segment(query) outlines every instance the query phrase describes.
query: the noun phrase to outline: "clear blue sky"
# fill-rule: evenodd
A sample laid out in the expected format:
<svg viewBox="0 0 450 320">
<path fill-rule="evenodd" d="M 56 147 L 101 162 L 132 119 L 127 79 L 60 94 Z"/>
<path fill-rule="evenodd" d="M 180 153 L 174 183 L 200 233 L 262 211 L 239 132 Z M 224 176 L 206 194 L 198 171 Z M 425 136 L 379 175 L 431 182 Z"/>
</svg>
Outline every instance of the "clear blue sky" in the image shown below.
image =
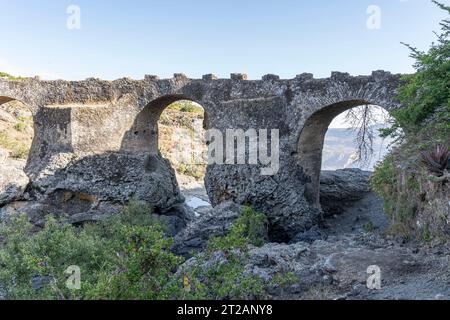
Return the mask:
<svg viewBox="0 0 450 320">
<path fill-rule="evenodd" d="M 155 74 L 169 78 L 173 73 L 183 72 L 193 79 L 210 72 L 227 78 L 231 72 L 247 73 L 251 79 L 257 79 L 267 73 L 275 73 L 284 78 L 291 78 L 302 72 L 312 72 L 317 77 L 328 77 L 331 71 L 345 71 L 354 74 L 369 74 L 372 70 L 381 69 L 404 73 L 412 71 L 408 50 L 401 45 L 401 40 L 425 50 L 435 38 L 433 32 L 439 30 L 439 22 L 445 14 L 428 0 L 203 0 L 130 0 L 126 1 L 110 0 L 38 0 L 0 0 L 0 70 L 25 75 L 38 74 L 46 78 L 83 79 L 89 77 L 113 79 L 125 76 L 140 79 L 146 74 Z M 81 8 L 81 30 L 69 30 L 66 26 L 68 15 L 65 11 L 71 3 Z M 381 10 L 381 30 L 369 30 L 365 24 L 370 15 L 366 12 L 369 5 L 378 5 Z"/>
</svg>

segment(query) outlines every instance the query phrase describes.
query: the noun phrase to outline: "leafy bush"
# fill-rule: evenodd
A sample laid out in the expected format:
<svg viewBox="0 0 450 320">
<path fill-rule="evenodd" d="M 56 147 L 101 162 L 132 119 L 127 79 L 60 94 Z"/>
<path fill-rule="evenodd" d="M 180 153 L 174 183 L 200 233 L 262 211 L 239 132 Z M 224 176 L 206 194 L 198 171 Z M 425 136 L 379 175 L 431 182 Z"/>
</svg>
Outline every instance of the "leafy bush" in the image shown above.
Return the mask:
<svg viewBox="0 0 450 320">
<path fill-rule="evenodd" d="M 179 101 L 171 104 L 168 108 L 172 110 L 176 110 L 178 111 L 190 113 L 203 114 L 204 112 L 203 108 L 201 107 L 197 104 L 191 101 L 183 100 L 184 101 Z"/>
<path fill-rule="evenodd" d="M 382 196 L 387 196 L 393 192 L 393 189 L 397 182 L 395 165 L 394 160 L 393 154 L 386 156 L 384 160 L 376 165 L 374 173 L 371 178 L 371 185 L 373 190 Z"/>
<path fill-rule="evenodd" d="M 292 279 L 289 274 L 281 275 L 270 283 L 266 283 L 260 278 L 244 270 L 248 261 L 248 251 L 250 245 L 263 246 L 267 225 L 267 221 L 265 216 L 248 207 L 244 207 L 240 216 L 236 221 L 227 236 L 211 238 L 205 252 L 195 257 L 193 261 L 189 261 L 177 280 L 178 286 L 183 286 L 185 291 L 176 291 L 182 294 L 176 298 L 189 299 L 259 299 L 266 298 L 268 286 L 277 284 L 284 285 Z"/>
<path fill-rule="evenodd" d="M 156 299 L 165 296 L 165 285 L 173 274 L 173 269 L 183 260 L 169 252 L 173 240 L 164 237 L 163 229 L 150 218 L 148 207 L 139 203 L 132 203 L 122 215 L 108 219 L 100 223 L 79 228 L 58 222 L 50 216 L 43 230 L 35 232 L 24 216 L 14 217 L 8 222 L 3 224 L 0 230 L 0 237 L 4 241 L 0 251 L 0 282 L 8 299 Z M 67 288 L 66 283 L 68 276 L 65 272 L 69 266 L 80 266 L 81 274 L 81 290 L 72 290 Z M 39 287 L 31 284 L 39 282 Z"/>
<path fill-rule="evenodd" d="M 403 76 L 404 83 L 399 89 L 398 99 L 402 104 L 403 108 L 397 110 L 391 113 L 395 120 L 391 127 L 384 131 L 384 135 L 398 135 L 398 130 L 400 127 L 404 133 L 414 135 L 419 131 L 426 131 L 432 128 L 436 129 L 443 137 L 448 137 L 450 130 L 450 23 L 449 19 L 441 21 L 442 33 L 438 36 L 437 43 L 432 44 L 428 52 L 422 52 L 410 45 L 405 44 L 411 51 L 411 57 L 417 61 L 414 66 L 417 71 L 414 75 Z M 434 1 L 432 1 L 443 10 L 450 14 L 450 7 Z"/>
<path fill-rule="evenodd" d="M 233 225 L 228 236 L 215 238 L 210 239 L 208 249 L 211 252 L 218 250 L 228 251 L 237 248 L 243 248 L 250 244 L 258 247 L 263 245 L 265 241 L 265 237 L 267 233 L 267 220 L 266 216 L 253 210 L 251 207 L 244 207 L 239 217 Z"/>
<path fill-rule="evenodd" d="M 9 80 L 21 80 L 25 79 L 23 77 L 19 77 L 13 76 L 9 74 L 4 72 L 0 72 L 0 78 L 5 78 Z"/>
<path fill-rule="evenodd" d="M 248 262 L 249 245 L 263 245 L 267 222 L 265 216 L 245 207 L 228 235 L 224 237 L 211 239 L 206 252 L 197 256 L 181 268 L 182 272 L 177 272 L 184 259 L 171 253 L 172 239 L 165 235 L 164 228 L 155 222 L 151 214 L 151 209 L 147 204 L 133 200 L 120 215 L 110 217 L 101 222 L 76 227 L 48 217 L 45 227 L 37 232 L 24 216 L 12 216 L 0 226 L 0 292 L 8 299 L 179 299 L 216 299 L 225 298 L 232 299 L 265 298 L 268 286 L 279 284 L 284 286 L 292 280 L 291 275 L 281 275 L 269 283 L 245 271 L 245 267 Z M 66 272 L 70 266 L 79 266 L 81 273 L 81 287 L 77 289 L 69 289 L 66 285 L 69 276 Z"/>
</svg>

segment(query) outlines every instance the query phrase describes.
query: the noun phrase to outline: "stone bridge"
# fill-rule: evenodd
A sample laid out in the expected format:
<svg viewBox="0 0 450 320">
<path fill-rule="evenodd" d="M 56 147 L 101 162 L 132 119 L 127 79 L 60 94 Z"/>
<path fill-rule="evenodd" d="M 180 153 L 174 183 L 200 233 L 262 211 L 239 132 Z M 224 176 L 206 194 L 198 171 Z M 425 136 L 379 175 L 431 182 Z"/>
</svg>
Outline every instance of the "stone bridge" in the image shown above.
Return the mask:
<svg viewBox="0 0 450 320">
<path fill-rule="evenodd" d="M 183 201 L 173 170 L 168 162 L 160 156 L 158 149 L 158 120 L 163 110 L 170 104 L 178 100 L 191 100 L 200 104 L 205 110 L 204 128 L 224 131 L 228 129 L 278 129 L 280 141 L 280 169 L 275 176 L 262 176 L 258 165 L 208 165 L 205 181 L 207 191 L 213 206 L 227 200 L 250 205 L 268 215 L 274 240 L 287 240 L 300 231 L 313 225 L 320 215 L 319 184 L 323 142 L 329 124 L 339 113 L 356 106 L 370 104 L 390 110 L 401 107 L 394 99 L 401 77 L 384 71 L 376 71 L 368 76 L 351 76 L 346 73 L 333 72 L 330 78 L 316 80 L 312 74 L 302 74 L 290 80 L 281 80 L 277 75 L 265 75 L 262 80 L 251 81 L 243 74 L 232 74 L 230 79 L 218 79 L 213 75 L 206 75 L 201 79 L 190 79 L 180 73 L 169 79 L 160 79 L 155 76 L 145 76 L 144 80 L 121 79 L 113 81 L 90 79 L 83 81 L 42 81 L 37 78 L 14 81 L 0 79 L 0 104 L 16 99 L 28 105 L 34 116 L 35 136 L 25 171 L 30 179 L 26 201 L 31 199 L 42 211 L 51 212 L 57 205 L 73 215 L 108 210 L 111 204 L 122 204 L 135 197 L 149 202 L 159 214 L 170 216 Z"/>
</svg>

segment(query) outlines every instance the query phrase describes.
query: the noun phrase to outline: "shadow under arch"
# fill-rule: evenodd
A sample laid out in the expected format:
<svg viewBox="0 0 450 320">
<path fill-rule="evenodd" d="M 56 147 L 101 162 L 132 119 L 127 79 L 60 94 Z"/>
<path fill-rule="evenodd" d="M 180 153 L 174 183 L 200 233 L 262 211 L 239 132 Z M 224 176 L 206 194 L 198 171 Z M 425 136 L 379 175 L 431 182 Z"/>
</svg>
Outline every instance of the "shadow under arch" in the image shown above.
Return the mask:
<svg viewBox="0 0 450 320">
<path fill-rule="evenodd" d="M 308 202 L 315 207 L 320 208 L 320 179 L 322 164 L 322 155 L 325 137 L 329 127 L 334 118 L 346 111 L 353 108 L 364 105 L 375 106 L 382 108 L 389 112 L 388 109 L 376 103 L 364 100 L 346 100 L 325 107 L 315 112 L 306 120 L 297 142 L 297 153 L 298 161 L 305 173 L 309 178 L 305 188 L 305 196 Z"/>
<path fill-rule="evenodd" d="M 120 153 L 147 153 L 151 155 L 159 155 L 159 133 L 158 122 L 164 110 L 170 105 L 178 101 L 182 101 L 184 100 L 194 102 L 200 105 L 204 111 L 204 120 L 203 127 L 206 128 L 207 121 L 208 118 L 206 110 L 201 103 L 186 95 L 178 94 L 170 94 L 155 99 L 148 103 L 137 115 L 130 129 L 125 133 L 121 143 Z"/>
<path fill-rule="evenodd" d="M 4 96 L 1 96 L 0 94 L 0 106 L 5 103 L 6 103 L 16 100 L 16 99 Z"/>
</svg>

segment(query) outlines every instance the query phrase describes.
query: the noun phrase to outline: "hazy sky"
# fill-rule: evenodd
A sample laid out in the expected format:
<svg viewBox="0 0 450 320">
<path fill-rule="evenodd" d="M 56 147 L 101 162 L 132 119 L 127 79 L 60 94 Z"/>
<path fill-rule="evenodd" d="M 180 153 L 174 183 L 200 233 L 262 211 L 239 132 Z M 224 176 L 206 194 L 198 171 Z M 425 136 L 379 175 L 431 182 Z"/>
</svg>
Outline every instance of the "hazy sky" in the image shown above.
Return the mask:
<svg viewBox="0 0 450 320">
<path fill-rule="evenodd" d="M 400 44 L 401 40 L 425 50 L 435 38 L 432 31 L 439 31 L 439 22 L 444 16 L 443 12 L 427 0 L 271 0 L 166 0 L 162 1 L 142 0 L 115 1 L 97 0 L 38 0 L 0 0 L 0 37 L 0 70 L 20 75 L 40 75 L 45 78 L 83 79 L 89 77 L 113 79 L 125 76 L 140 79 L 146 74 L 156 74 L 162 77 L 169 77 L 174 73 L 183 72 L 193 79 L 210 72 L 227 78 L 231 72 L 248 73 L 250 79 L 257 79 L 267 73 L 279 74 L 282 78 L 291 78 L 302 72 L 312 72 L 317 77 L 328 77 L 331 71 L 344 71 L 354 74 L 369 74 L 372 70 L 381 69 L 404 73 L 412 71 L 408 50 Z M 77 5 L 81 11 L 80 29 L 71 30 L 67 26 L 69 5 Z M 380 9 L 379 29 L 369 29 L 366 22 L 375 12 L 371 4 Z"/>
</svg>

